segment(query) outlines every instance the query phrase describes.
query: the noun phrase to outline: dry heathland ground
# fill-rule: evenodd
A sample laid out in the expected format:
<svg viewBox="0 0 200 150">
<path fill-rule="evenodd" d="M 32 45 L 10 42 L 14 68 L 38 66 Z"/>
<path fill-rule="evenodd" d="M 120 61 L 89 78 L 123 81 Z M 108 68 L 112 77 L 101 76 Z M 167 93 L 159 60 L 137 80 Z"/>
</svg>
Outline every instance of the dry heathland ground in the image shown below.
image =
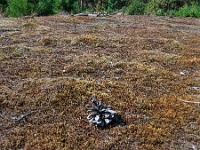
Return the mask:
<svg viewBox="0 0 200 150">
<path fill-rule="evenodd" d="M 1 149 L 165 149 L 176 150 L 174 149 L 197 150 L 200 146 L 200 39 L 200 19 L 188 19 L 148 16 L 114 16 L 97 18 L 78 16 L 77 17 L 57 15 L 56 16 L 15 19 L 11 18 L 0 18 L 0 145 Z M 109 105 L 121 115 L 127 123 L 123 126 L 111 126 L 105 129 L 98 128 L 88 124 L 86 106 L 90 101 L 91 96 L 94 96 L 104 104 Z M 19 117 L 26 114 L 26 117 Z"/>
</svg>

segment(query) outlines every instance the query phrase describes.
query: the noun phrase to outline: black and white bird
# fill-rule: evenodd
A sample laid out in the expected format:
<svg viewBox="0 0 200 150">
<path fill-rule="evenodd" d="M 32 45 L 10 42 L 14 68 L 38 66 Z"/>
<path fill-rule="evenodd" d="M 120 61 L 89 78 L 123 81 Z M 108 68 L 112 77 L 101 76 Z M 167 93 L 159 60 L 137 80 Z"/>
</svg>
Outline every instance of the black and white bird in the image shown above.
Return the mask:
<svg viewBox="0 0 200 150">
<path fill-rule="evenodd" d="M 92 96 L 92 100 L 91 100 L 94 105 L 94 107 L 90 108 L 87 112 L 90 114 L 87 117 L 87 118 L 91 124 L 93 124 L 100 127 L 105 127 L 109 124 L 116 121 L 116 117 L 117 113 L 109 107 L 102 105 L 101 102 L 97 102 L 95 98 L 93 97 Z"/>
</svg>

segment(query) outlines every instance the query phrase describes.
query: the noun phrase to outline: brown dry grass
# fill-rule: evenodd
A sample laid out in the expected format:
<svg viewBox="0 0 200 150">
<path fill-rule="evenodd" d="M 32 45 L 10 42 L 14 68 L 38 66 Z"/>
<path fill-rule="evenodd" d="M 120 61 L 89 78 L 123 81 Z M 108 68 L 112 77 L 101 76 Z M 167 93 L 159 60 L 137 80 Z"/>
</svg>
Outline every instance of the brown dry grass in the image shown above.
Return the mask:
<svg viewBox="0 0 200 150">
<path fill-rule="evenodd" d="M 8 31 L 0 32 L 0 145 L 1 149 L 166 149 L 182 149 L 186 150 L 200 148 L 200 115 L 199 104 L 188 103 L 180 100 L 195 101 L 200 101 L 200 33 L 200 24 L 198 19 L 187 19 L 147 16 L 115 16 L 104 18 L 74 17 L 57 15 L 49 17 L 37 17 L 27 22 L 21 22 L 21 31 Z M 87 120 L 87 105 L 92 95 L 103 101 L 104 104 L 111 105 L 113 109 L 118 111 L 126 121 L 128 125 L 111 127 L 103 130 L 90 125 Z M 20 20 L 11 18 L 0 18 L 0 29 L 20 29 Z M 15 122 L 10 118 L 17 117 L 31 111 L 26 121 Z M 74 19 L 77 23 L 74 29 Z"/>
</svg>

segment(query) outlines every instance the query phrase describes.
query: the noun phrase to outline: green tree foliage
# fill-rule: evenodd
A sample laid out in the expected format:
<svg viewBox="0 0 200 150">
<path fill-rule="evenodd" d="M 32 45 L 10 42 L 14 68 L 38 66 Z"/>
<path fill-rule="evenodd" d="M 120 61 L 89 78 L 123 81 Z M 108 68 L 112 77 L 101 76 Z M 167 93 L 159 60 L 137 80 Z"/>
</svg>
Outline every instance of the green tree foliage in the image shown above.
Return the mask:
<svg viewBox="0 0 200 150">
<path fill-rule="evenodd" d="M 173 11 L 174 12 L 179 10 L 179 9 L 183 10 L 182 8 L 188 11 L 188 8 L 186 9 L 186 5 L 187 6 L 197 1 L 195 0 L 151 0 L 147 3 L 146 8 L 146 10 L 145 10 L 147 14 L 165 15 L 167 15 Z M 195 6 L 198 6 L 198 3 L 195 3 Z M 182 14 L 176 13 L 174 14 L 180 15 Z M 191 8 L 190 10 L 192 10 Z"/>
<path fill-rule="evenodd" d="M 122 7 L 126 6 L 128 3 L 128 1 L 122 0 L 107 0 L 107 5 L 106 3 L 107 6 L 106 11 L 109 13 L 122 9 Z"/>
<path fill-rule="evenodd" d="M 123 12 L 126 14 L 133 15 L 147 14 L 166 15 L 172 14 L 176 16 L 187 17 L 199 17 L 199 10 L 200 4 L 198 0 L 0 0 L 0 10 L 6 12 L 8 16 L 13 17 L 17 17 L 26 15 L 30 15 L 34 14 L 39 16 L 44 15 L 51 15 L 59 12 L 60 11 L 65 11 L 69 13 L 77 13 L 82 12 L 88 10 L 94 12 L 104 12 L 111 13 L 115 11 L 119 10 L 123 8 Z"/>
<path fill-rule="evenodd" d="M 145 3 L 141 1 L 137 0 L 132 0 L 132 1 L 128 7 L 126 8 L 125 8 L 124 12 L 125 14 L 134 15 L 139 15 L 144 14 L 145 7 Z"/>
<path fill-rule="evenodd" d="M 58 9 L 57 11 L 56 5 L 56 1 L 54 0 L 40 0 L 36 5 L 36 10 L 38 11 L 37 14 L 38 15 L 44 15 L 48 16 L 46 15 L 51 15 L 57 13 Z"/>
<path fill-rule="evenodd" d="M 189 5 L 187 4 L 182 7 L 177 11 L 173 11 L 172 14 L 176 16 L 183 17 L 191 17 L 200 18 L 200 5 L 195 2 L 194 2 Z"/>
<path fill-rule="evenodd" d="M 110 13 L 114 11 L 116 11 L 117 7 L 117 1 L 115 0 L 108 0 L 107 7 L 107 12 Z"/>
<path fill-rule="evenodd" d="M 51 0 L 10 0 L 9 2 L 8 0 L 8 5 L 7 12 L 8 16 L 13 17 L 17 17 L 29 15 L 32 15 L 33 13 L 40 16 L 41 15 L 50 15 L 54 14 L 58 12 L 56 5 L 58 2 L 59 1 Z"/>
<path fill-rule="evenodd" d="M 151 0 L 147 5 L 146 9 L 146 13 L 150 14 L 163 15 L 167 14 L 170 10 L 177 10 L 178 8 L 183 6 L 184 4 L 184 0 Z"/>
<path fill-rule="evenodd" d="M 8 16 L 13 17 L 18 17 L 23 16 L 30 15 L 32 11 L 34 6 L 30 3 L 29 4 L 28 0 L 13 0 L 8 3 L 9 5 L 7 10 Z"/>
<path fill-rule="evenodd" d="M 66 11 L 70 13 L 76 13 L 80 12 L 83 8 L 80 8 L 79 5 L 79 0 L 61 0 L 60 3 L 60 10 L 62 10 Z"/>
<path fill-rule="evenodd" d="M 5 11 L 8 5 L 6 0 L 1 0 L 0 3 L 0 10 Z"/>
<path fill-rule="evenodd" d="M 104 12 L 111 13 L 118 10 L 123 9 L 121 8 L 127 4 L 129 0 L 79 0 L 81 4 L 81 1 L 84 5 L 86 10 L 87 9 L 98 12 Z"/>
</svg>

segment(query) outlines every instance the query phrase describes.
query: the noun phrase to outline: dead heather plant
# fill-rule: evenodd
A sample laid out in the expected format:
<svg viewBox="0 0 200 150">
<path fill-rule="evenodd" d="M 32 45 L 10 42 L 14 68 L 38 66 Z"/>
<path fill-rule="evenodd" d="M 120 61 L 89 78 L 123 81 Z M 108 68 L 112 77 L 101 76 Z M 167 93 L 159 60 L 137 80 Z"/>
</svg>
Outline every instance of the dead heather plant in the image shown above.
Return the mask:
<svg viewBox="0 0 200 150">
<path fill-rule="evenodd" d="M 40 43 L 44 46 L 49 46 L 53 47 L 57 46 L 58 42 L 58 39 L 54 37 L 43 37 L 40 39 Z"/>
<path fill-rule="evenodd" d="M 77 22 L 73 16 L 73 18 L 72 23 L 74 31 L 77 31 Z"/>
<path fill-rule="evenodd" d="M 31 31 L 35 30 L 38 26 L 34 17 L 37 15 L 34 13 L 33 12 L 31 16 L 22 16 L 18 18 L 19 26 L 20 31 Z"/>
<path fill-rule="evenodd" d="M 29 22 L 22 24 L 21 28 L 23 30 L 21 31 L 27 32 L 31 32 L 35 30 L 37 30 L 35 29 L 39 26 L 35 23 L 33 22 Z"/>
</svg>

